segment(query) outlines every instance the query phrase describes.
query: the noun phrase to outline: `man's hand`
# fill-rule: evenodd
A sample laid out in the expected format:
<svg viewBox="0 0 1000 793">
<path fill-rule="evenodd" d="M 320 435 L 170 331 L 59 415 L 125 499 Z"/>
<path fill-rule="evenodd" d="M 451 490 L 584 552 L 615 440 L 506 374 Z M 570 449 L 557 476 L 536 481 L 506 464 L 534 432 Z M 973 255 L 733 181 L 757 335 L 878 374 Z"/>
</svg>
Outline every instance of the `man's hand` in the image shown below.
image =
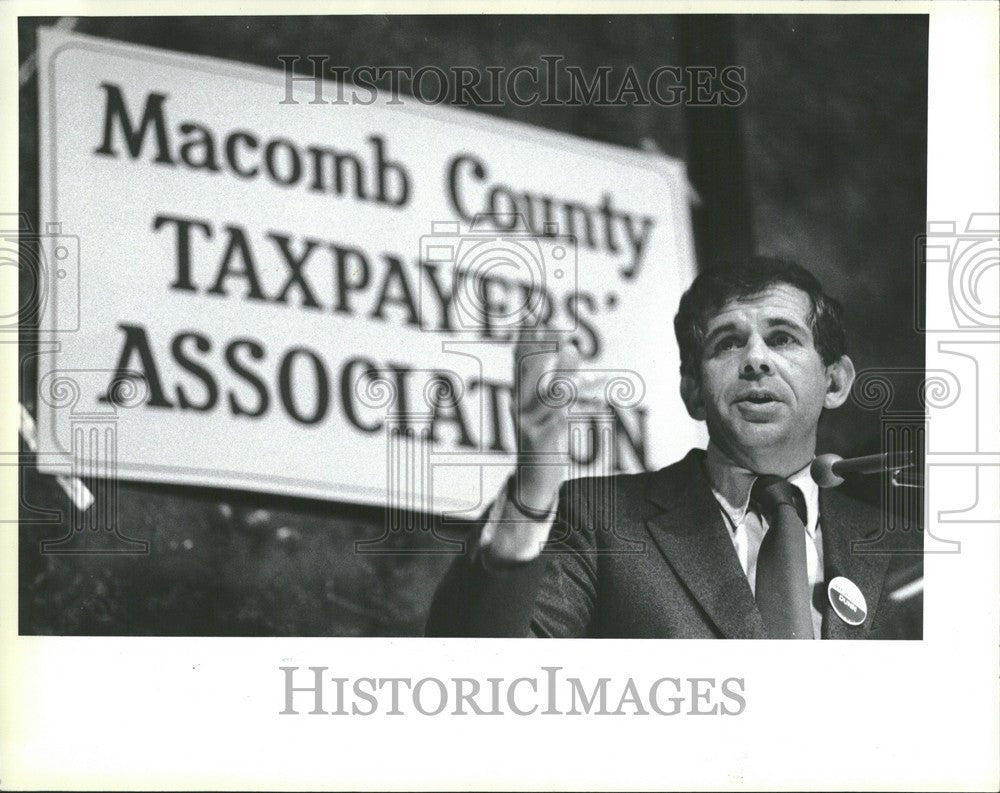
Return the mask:
<svg viewBox="0 0 1000 793">
<path fill-rule="evenodd" d="M 561 387 L 557 380 L 547 400 L 541 398 L 550 383 L 542 379 L 558 371 L 559 380 L 572 379 L 578 382 L 580 358 L 576 348 L 565 336 L 555 338 L 551 333 L 544 336 L 537 328 L 521 325 L 514 351 L 514 394 L 513 417 L 517 441 L 518 493 L 521 506 L 544 513 L 551 508 L 567 472 L 568 454 L 569 400 L 557 399 Z"/>
<path fill-rule="evenodd" d="M 546 376 L 558 371 L 557 377 L 574 381 L 574 390 L 579 394 L 584 383 L 579 370 L 581 360 L 575 346 L 569 342 L 568 334 L 558 337 L 550 332 L 543 334 L 529 316 L 520 327 L 514 350 L 514 393 L 513 416 L 518 448 L 517 469 L 495 533 L 489 540 L 492 555 L 505 560 L 528 560 L 538 556 L 552 526 L 559 488 L 568 473 L 569 411 L 573 399 L 558 399 L 560 387 L 558 381 L 549 391 Z M 549 399 L 541 397 L 548 392 Z"/>
</svg>

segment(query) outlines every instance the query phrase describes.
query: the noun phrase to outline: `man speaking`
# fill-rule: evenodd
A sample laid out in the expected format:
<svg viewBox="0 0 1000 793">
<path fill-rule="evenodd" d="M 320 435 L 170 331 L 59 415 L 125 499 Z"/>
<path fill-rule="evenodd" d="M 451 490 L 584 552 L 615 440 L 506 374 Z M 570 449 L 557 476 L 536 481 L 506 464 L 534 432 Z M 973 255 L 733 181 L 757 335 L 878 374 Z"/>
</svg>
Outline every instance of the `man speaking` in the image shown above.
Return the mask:
<svg viewBox="0 0 1000 793">
<path fill-rule="evenodd" d="M 839 308 L 810 273 L 793 263 L 757 258 L 738 269 L 703 271 L 683 296 L 674 323 L 681 356 L 681 395 L 691 417 L 706 422 L 710 439 L 707 450 L 693 449 L 681 461 L 655 472 L 561 482 L 564 468 L 536 462 L 565 450 L 568 440 L 566 408 L 554 408 L 538 399 L 537 385 L 544 372 L 567 366 L 569 352 L 547 352 L 536 332 L 522 329 L 516 352 L 518 464 L 502 493 L 470 540 L 467 553 L 453 563 L 432 604 L 426 633 L 441 636 L 496 636 L 807 639 L 920 638 L 921 615 L 894 603 L 888 582 L 900 569 L 920 567 L 919 531 L 881 539 L 874 551 L 861 543 L 881 533 L 881 512 L 834 489 L 820 489 L 810 476 L 821 414 L 844 404 L 856 374 L 846 350 Z"/>
</svg>

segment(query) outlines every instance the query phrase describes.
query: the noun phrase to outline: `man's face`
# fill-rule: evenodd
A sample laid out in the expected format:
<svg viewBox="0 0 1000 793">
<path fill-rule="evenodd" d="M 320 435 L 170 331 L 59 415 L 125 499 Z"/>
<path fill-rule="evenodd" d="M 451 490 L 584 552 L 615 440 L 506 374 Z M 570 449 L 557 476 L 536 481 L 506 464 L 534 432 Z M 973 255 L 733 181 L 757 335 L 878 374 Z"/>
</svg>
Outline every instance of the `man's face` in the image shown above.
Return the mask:
<svg viewBox="0 0 1000 793">
<path fill-rule="evenodd" d="M 794 286 L 778 284 L 751 298 L 729 301 L 707 323 L 700 367 L 700 383 L 689 377 L 684 398 L 693 416 L 705 419 L 713 442 L 733 460 L 744 464 L 755 453 L 778 448 L 809 456 L 814 452 L 817 425 L 823 408 L 830 406 L 831 374 L 816 348 L 808 321 L 812 303 L 806 293 Z"/>
</svg>

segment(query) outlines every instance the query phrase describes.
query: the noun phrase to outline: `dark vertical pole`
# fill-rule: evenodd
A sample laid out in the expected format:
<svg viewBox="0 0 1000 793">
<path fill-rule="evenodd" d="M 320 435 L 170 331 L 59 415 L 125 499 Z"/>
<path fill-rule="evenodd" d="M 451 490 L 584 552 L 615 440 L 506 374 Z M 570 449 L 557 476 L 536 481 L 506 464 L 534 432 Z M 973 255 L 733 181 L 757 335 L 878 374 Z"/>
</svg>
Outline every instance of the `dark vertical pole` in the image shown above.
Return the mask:
<svg viewBox="0 0 1000 793">
<path fill-rule="evenodd" d="M 689 95 L 684 111 L 689 179 L 702 200 L 693 212 L 695 239 L 699 264 L 702 268 L 712 265 L 737 263 L 754 252 L 750 195 L 746 171 L 740 107 L 714 104 L 696 104 Z M 678 18 L 682 61 L 689 74 L 694 67 L 711 67 L 719 71 L 728 66 L 738 66 L 733 17 L 718 15 L 687 15 Z"/>
</svg>

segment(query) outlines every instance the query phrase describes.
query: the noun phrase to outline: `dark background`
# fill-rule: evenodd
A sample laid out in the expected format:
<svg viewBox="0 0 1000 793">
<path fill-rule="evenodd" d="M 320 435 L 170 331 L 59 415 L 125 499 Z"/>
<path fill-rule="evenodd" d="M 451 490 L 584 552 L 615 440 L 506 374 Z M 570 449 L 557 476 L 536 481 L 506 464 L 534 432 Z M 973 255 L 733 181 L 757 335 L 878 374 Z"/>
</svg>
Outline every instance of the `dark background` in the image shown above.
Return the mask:
<svg viewBox="0 0 1000 793">
<path fill-rule="evenodd" d="M 850 352 L 859 370 L 880 367 L 924 368 L 923 339 L 913 330 L 914 239 L 925 227 L 926 183 L 927 19 L 913 16 L 553 17 L 79 18 L 73 29 L 86 34 L 278 68 L 281 54 L 326 54 L 336 65 L 540 66 L 540 54 L 559 54 L 588 73 L 601 64 L 619 74 L 631 63 L 642 76 L 660 65 L 745 65 L 748 99 L 739 109 L 636 107 L 504 107 L 473 110 L 636 149 L 647 139 L 669 155 L 686 159 L 703 203 L 694 216 L 700 264 L 753 251 L 795 259 L 810 269 L 845 306 Z M 22 469 L 20 549 L 20 632 L 26 634 L 293 635 L 419 635 L 433 591 L 451 558 L 411 552 L 434 544 L 425 532 L 393 534 L 387 540 L 399 555 L 355 554 L 354 542 L 383 535 L 382 509 L 242 492 L 123 483 L 118 488 L 118 522 L 124 535 L 149 541 L 148 555 L 44 555 L 39 542 L 68 534 L 73 506 L 54 480 L 26 467 Z M 880 413 L 850 403 L 823 421 L 819 448 L 847 456 L 881 451 Z M 20 99 L 20 209 L 38 229 L 37 79 L 24 83 Z M 35 30 L 55 19 L 23 19 L 20 28 L 20 62 L 35 52 Z M 36 376 L 28 357 L 21 384 L 21 401 L 34 414 Z M 31 522 L 39 508 L 59 510 L 64 516 L 59 524 Z M 915 391 L 895 407 L 920 409 Z M 30 335 L 22 335 L 22 355 L 31 353 Z M 877 499 L 870 482 L 858 494 Z M 22 302 L 31 298 L 22 275 Z M 672 322 L 672 306 L 661 321 Z"/>
</svg>

